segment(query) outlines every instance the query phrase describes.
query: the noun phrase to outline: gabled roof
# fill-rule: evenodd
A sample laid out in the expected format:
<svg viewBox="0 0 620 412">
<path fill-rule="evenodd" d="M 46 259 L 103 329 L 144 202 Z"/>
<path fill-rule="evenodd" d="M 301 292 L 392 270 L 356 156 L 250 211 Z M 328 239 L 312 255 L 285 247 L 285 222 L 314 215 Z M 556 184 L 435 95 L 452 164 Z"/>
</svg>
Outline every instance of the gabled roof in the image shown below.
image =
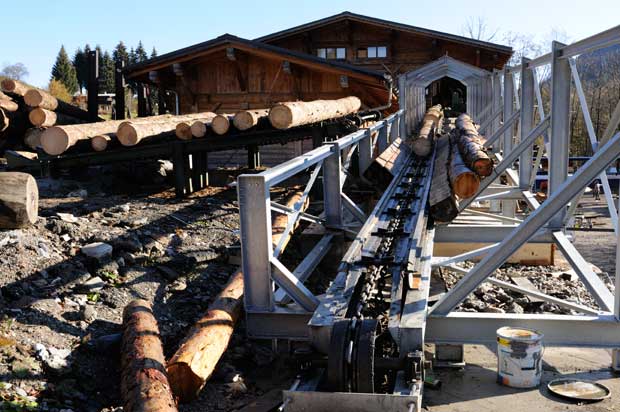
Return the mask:
<svg viewBox="0 0 620 412">
<path fill-rule="evenodd" d="M 384 73 L 337 61 L 329 60 L 256 41 L 244 39 L 230 34 L 225 34 L 211 40 L 184 48 L 126 67 L 125 72 L 129 78 L 176 63 L 192 60 L 202 56 L 227 47 L 233 47 L 248 52 L 263 55 L 269 57 L 276 57 L 285 59 L 294 64 L 323 68 L 332 71 L 345 72 L 352 77 L 363 78 L 376 82 L 385 79 Z"/>
<path fill-rule="evenodd" d="M 417 69 L 406 74 L 407 80 L 416 83 L 422 87 L 426 87 L 434 81 L 444 77 L 449 77 L 460 81 L 466 85 L 473 80 L 484 78 L 491 74 L 491 72 L 450 57 L 446 55 Z"/>
<path fill-rule="evenodd" d="M 350 20 L 387 28 L 450 41 L 507 54 L 512 54 L 512 48 L 510 47 L 493 43 L 423 28 L 367 16 L 345 11 L 345 12 L 280 31 L 260 37 L 254 40 L 265 42 L 269 42 L 302 32 L 344 20 Z"/>
</svg>

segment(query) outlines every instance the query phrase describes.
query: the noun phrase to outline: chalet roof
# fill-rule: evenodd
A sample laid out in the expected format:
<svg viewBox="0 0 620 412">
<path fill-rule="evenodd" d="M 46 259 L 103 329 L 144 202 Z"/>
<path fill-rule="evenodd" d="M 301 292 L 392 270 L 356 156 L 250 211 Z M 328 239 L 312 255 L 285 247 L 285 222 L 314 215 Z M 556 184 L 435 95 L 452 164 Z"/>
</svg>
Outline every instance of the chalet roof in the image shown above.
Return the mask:
<svg viewBox="0 0 620 412">
<path fill-rule="evenodd" d="M 331 16 L 304 24 L 263 36 L 254 40 L 264 42 L 268 42 L 280 39 L 295 34 L 323 26 L 345 20 L 350 20 L 407 32 L 454 42 L 507 54 L 512 54 L 513 51 L 511 47 L 451 34 L 382 19 L 353 13 L 345 10 L 344 12 Z"/>
<path fill-rule="evenodd" d="M 479 80 L 488 76 L 490 72 L 480 68 L 450 57 L 446 55 L 419 68 L 406 74 L 407 80 L 416 83 L 422 87 L 426 87 L 434 81 L 444 77 L 450 77 L 460 81 L 466 85 L 471 81 Z"/>
<path fill-rule="evenodd" d="M 210 53 L 217 49 L 228 47 L 234 47 L 247 52 L 252 52 L 281 57 L 295 64 L 319 66 L 328 69 L 345 72 L 353 77 L 364 77 L 370 80 L 381 81 L 385 79 L 384 73 L 338 61 L 330 60 L 252 40 L 242 38 L 229 34 L 225 34 L 216 38 L 152 58 L 143 62 L 131 65 L 125 68 L 125 72 L 128 78 L 132 78 L 146 72 L 168 66 L 175 63 L 182 63 Z"/>
</svg>

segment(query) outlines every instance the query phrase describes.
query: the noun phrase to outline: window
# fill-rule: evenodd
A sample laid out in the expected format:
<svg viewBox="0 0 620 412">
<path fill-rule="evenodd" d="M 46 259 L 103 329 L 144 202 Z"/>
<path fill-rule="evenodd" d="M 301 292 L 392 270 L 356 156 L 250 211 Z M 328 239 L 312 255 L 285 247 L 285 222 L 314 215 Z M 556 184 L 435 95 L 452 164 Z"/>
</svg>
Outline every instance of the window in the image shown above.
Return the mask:
<svg viewBox="0 0 620 412">
<path fill-rule="evenodd" d="M 346 59 L 346 48 L 318 48 L 317 51 L 317 56 L 321 58 L 332 59 Z"/>
<path fill-rule="evenodd" d="M 387 58 L 387 46 L 370 46 L 365 48 L 361 48 L 357 50 L 357 57 L 361 59 L 370 58 L 370 59 L 379 58 Z"/>
</svg>

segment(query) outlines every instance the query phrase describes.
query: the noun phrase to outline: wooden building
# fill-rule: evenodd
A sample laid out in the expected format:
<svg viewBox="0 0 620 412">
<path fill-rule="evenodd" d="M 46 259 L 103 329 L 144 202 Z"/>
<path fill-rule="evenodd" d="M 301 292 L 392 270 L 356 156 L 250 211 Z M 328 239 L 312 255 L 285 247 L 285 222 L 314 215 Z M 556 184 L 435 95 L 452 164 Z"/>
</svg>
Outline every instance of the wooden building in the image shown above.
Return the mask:
<svg viewBox="0 0 620 412">
<path fill-rule="evenodd" d="M 359 97 L 366 109 L 389 106 L 390 100 L 397 101 L 390 93 L 391 79 L 380 72 L 338 61 L 333 61 L 256 41 L 248 40 L 226 34 L 215 39 L 169 53 L 127 68 L 126 73 L 127 78 L 134 81 L 154 84 L 164 90 L 174 91 L 178 96 L 180 113 L 211 111 L 223 113 L 250 108 L 266 108 L 277 102 L 301 100 L 332 99 L 354 95 Z"/>
<path fill-rule="evenodd" d="M 344 61 L 358 66 L 380 71 L 388 71 L 393 77 L 418 68 L 445 55 L 486 70 L 502 69 L 512 55 L 512 49 L 506 46 L 413 26 L 347 12 L 339 14 L 308 23 L 261 37 L 255 40 L 281 47 L 322 57 L 329 60 Z"/>
</svg>

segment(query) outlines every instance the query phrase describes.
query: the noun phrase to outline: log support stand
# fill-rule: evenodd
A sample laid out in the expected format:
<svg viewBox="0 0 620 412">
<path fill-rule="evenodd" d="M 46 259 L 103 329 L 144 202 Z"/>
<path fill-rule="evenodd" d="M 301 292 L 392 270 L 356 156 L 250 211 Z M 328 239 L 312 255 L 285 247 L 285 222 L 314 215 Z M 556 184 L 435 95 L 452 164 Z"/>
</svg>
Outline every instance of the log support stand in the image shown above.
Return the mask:
<svg viewBox="0 0 620 412">
<path fill-rule="evenodd" d="M 253 145 L 248 147 L 247 153 L 248 157 L 248 168 L 251 169 L 256 169 L 261 166 L 260 153 L 259 147 L 257 145 Z"/>
</svg>

